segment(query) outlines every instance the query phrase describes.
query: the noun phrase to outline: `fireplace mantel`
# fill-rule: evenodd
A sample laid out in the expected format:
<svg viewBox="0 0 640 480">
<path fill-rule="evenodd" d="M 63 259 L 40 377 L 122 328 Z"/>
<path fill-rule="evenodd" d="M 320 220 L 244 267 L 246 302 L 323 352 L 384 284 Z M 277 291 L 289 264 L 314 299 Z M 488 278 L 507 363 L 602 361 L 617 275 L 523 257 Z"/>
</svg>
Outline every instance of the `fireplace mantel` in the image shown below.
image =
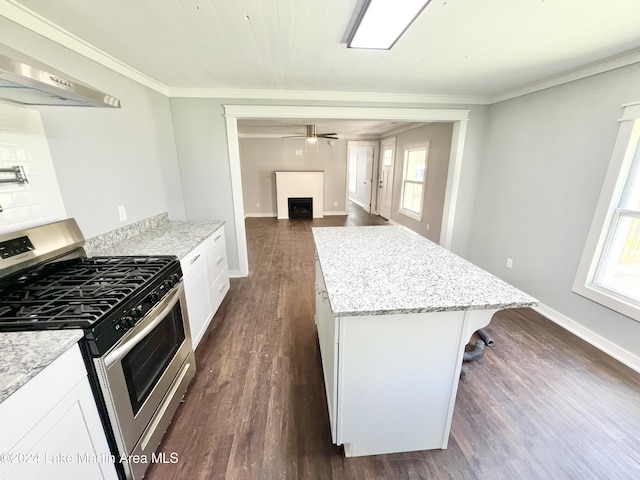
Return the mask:
<svg viewBox="0 0 640 480">
<path fill-rule="evenodd" d="M 277 219 L 288 219 L 288 198 L 299 197 L 311 197 L 313 200 L 313 218 L 323 218 L 323 210 L 324 200 L 323 196 L 324 186 L 324 171 L 275 171 L 276 181 L 277 211 Z"/>
</svg>

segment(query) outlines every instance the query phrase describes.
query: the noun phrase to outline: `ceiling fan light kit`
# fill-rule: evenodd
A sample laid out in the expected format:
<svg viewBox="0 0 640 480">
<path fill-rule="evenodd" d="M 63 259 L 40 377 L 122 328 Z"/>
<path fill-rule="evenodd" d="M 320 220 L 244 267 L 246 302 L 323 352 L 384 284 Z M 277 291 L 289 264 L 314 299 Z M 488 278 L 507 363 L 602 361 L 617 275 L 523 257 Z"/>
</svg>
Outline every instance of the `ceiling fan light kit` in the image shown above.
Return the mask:
<svg viewBox="0 0 640 480">
<path fill-rule="evenodd" d="M 400 3 L 396 0 L 367 0 L 358 19 L 347 44 L 348 48 L 363 49 L 373 49 L 390 50 L 413 22 L 430 2 L 430 0 L 404 0 Z"/>
</svg>

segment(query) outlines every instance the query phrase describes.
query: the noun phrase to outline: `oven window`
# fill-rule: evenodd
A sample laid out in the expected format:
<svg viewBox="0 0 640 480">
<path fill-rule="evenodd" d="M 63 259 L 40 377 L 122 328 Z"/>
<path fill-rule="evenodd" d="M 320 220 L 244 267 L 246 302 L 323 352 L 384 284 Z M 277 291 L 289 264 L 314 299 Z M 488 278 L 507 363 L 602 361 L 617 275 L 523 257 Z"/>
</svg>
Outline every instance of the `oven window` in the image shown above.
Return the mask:
<svg viewBox="0 0 640 480">
<path fill-rule="evenodd" d="M 134 414 L 136 415 L 171 361 L 185 339 L 182 314 L 180 307 L 180 301 L 175 306 L 159 324 L 123 358 L 121 362 Z"/>
</svg>

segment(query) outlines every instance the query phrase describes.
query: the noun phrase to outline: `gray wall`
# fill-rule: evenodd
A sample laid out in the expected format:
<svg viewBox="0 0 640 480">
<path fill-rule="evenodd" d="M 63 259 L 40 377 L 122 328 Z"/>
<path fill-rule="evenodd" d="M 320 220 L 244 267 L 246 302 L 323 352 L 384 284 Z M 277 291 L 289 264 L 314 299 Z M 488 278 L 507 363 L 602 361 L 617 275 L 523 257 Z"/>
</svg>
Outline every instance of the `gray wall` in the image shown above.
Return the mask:
<svg viewBox="0 0 640 480">
<path fill-rule="evenodd" d="M 301 105 L 296 101 L 276 101 L 251 99 L 171 98 L 170 102 L 181 176 L 185 210 L 188 219 L 218 219 L 226 221 L 225 230 L 227 237 L 229 267 L 231 271 L 238 269 L 238 253 L 232 246 L 237 245 L 226 132 L 223 105 Z M 486 126 L 486 106 L 450 105 L 417 105 L 413 108 L 432 108 L 471 109 L 467 132 L 461 176 L 460 195 L 456 210 L 456 222 L 453 235 L 452 250 L 462 256 L 466 254 L 469 228 L 474 202 L 476 177 L 480 162 Z M 345 102 L 305 102 L 309 105 L 328 106 L 355 106 Z M 406 108 L 407 104 L 379 104 L 372 106 Z"/>
<path fill-rule="evenodd" d="M 268 138 L 241 138 L 239 142 L 242 176 L 243 198 L 246 215 L 277 215 L 275 179 L 274 170 L 321 170 L 325 171 L 324 182 L 324 214 L 335 212 L 345 213 L 346 185 L 346 140 L 335 140 L 333 146 L 329 145 L 328 140 L 320 139 L 317 145 L 305 148 L 305 140 L 297 138 L 286 139 Z M 296 155 L 296 150 L 301 150 L 303 155 Z"/>
<path fill-rule="evenodd" d="M 484 159 L 479 176 L 468 254 L 470 260 L 537 297 L 543 303 L 636 355 L 640 355 L 640 323 L 573 293 L 571 289 L 613 148 L 623 104 L 640 100 L 640 63 L 491 106 Z M 514 258 L 513 270 L 505 269 L 506 257 Z"/>
<path fill-rule="evenodd" d="M 396 143 L 391 219 L 419 233 L 434 242 L 439 244 L 447 179 L 453 127 L 452 123 L 435 123 L 397 134 Z M 421 221 L 415 220 L 399 213 L 401 200 L 404 160 L 404 148 L 408 145 L 426 141 L 430 141 L 425 184 L 423 210 Z"/>
<path fill-rule="evenodd" d="M 0 42 L 54 68 L 119 98 L 124 106 L 120 109 L 58 107 L 39 107 L 67 214 L 76 218 L 86 237 L 91 237 L 168 210 L 171 219 L 184 219 L 181 187 L 168 98 L 153 91 L 84 57 L 43 38 L 0 17 Z M 120 222 L 117 210 L 118 205 L 125 205 L 128 216 L 127 222 Z"/>
</svg>

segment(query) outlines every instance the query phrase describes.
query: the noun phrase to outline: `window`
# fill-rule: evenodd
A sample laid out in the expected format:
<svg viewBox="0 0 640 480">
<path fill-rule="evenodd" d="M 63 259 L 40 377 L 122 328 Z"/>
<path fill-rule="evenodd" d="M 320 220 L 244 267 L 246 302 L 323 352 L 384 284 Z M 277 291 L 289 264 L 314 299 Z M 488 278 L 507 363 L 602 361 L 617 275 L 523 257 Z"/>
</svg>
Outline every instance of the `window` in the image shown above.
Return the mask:
<svg viewBox="0 0 640 480">
<path fill-rule="evenodd" d="M 425 143 L 408 146 L 404 148 L 404 158 L 403 177 L 401 201 L 399 213 L 421 222 L 423 207 L 424 192 L 429 148 L 429 142 Z"/>
<path fill-rule="evenodd" d="M 574 291 L 582 295 L 630 317 L 640 321 L 640 104 L 626 106 L 609 167 L 590 233 L 574 285 Z"/>
</svg>

